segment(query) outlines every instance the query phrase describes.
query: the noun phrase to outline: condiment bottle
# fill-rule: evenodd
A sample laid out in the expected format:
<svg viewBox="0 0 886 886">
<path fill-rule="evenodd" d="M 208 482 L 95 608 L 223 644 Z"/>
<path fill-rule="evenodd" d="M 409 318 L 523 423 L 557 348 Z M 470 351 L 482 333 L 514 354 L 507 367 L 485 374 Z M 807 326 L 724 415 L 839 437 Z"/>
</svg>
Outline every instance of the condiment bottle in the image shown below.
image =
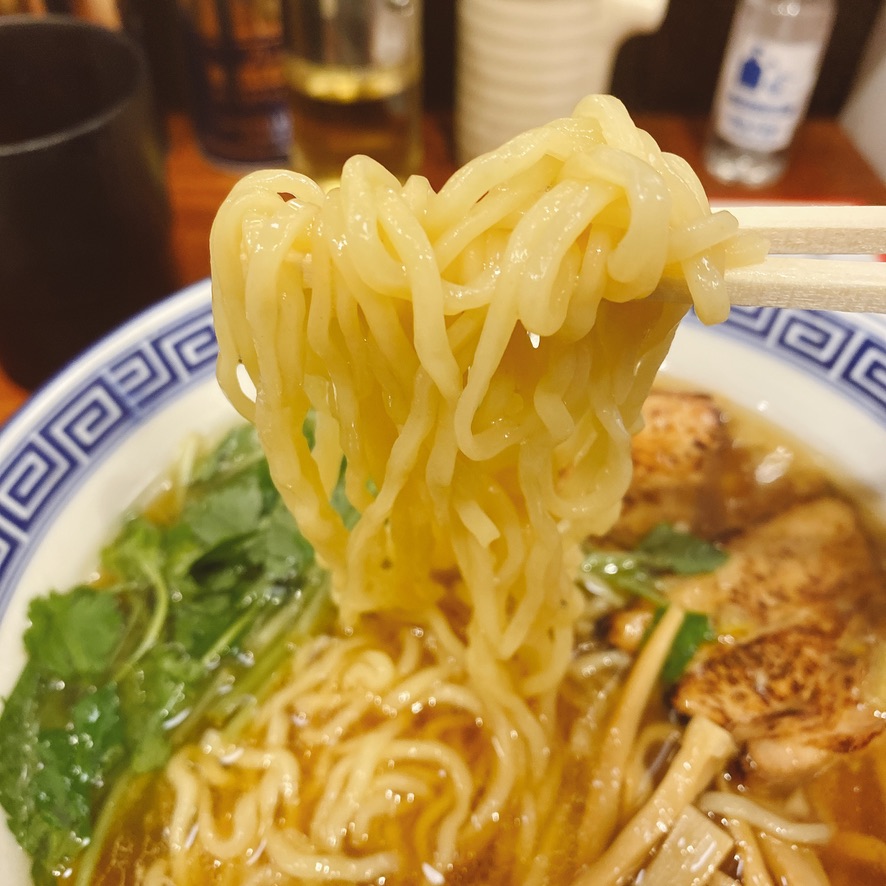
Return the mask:
<svg viewBox="0 0 886 886">
<path fill-rule="evenodd" d="M 720 74 L 704 158 L 708 171 L 722 181 L 756 187 L 767 185 L 780 177 L 786 168 L 789 148 L 799 125 L 806 113 L 829 38 L 836 9 L 836 0 L 740 0 L 732 25 Z"/>
<path fill-rule="evenodd" d="M 280 0 L 177 0 L 182 16 L 187 65 L 190 70 L 193 111 L 196 132 L 202 148 L 213 160 L 249 165 L 286 165 L 291 137 L 291 121 L 287 105 L 283 65 L 283 43 Z"/>
</svg>

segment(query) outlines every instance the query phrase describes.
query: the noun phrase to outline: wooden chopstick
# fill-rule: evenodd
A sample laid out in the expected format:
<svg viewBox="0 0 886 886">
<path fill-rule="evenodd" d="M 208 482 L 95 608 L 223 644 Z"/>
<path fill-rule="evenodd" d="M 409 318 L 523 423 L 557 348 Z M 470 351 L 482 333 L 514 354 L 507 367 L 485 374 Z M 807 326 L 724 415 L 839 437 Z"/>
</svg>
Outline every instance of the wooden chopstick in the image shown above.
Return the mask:
<svg viewBox="0 0 886 886">
<path fill-rule="evenodd" d="M 822 261 L 812 258 L 784 258 L 780 256 L 767 256 L 761 264 L 727 270 L 726 283 L 731 304 L 777 308 L 803 308 L 822 311 L 846 311 L 886 314 L 886 263 L 871 261 Z M 685 280 L 663 276 L 656 288 L 654 297 L 670 301 L 689 301 L 689 292 Z"/>
<path fill-rule="evenodd" d="M 727 270 L 726 282 L 731 304 L 744 306 L 783 307 L 834 311 L 886 313 L 886 263 L 845 260 L 821 260 L 806 258 L 769 256 L 760 264 Z M 653 297 L 669 301 L 688 301 L 689 293 L 685 280 L 666 277 L 660 281 Z"/>
<path fill-rule="evenodd" d="M 770 241 L 770 255 L 760 264 L 728 270 L 726 276 L 729 299 L 733 305 L 882 313 L 886 314 L 886 261 L 820 260 L 810 256 L 886 255 L 886 206 L 779 205 L 765 206 L 748 205 L 724 207 L 735 215 L 742 229 L 762 234 Z M 689 297 L 685 281 L 663 277 L 654 297 L 684 302 Z M 802 258 L 786 256 L 807 255 Z"/>
<path fill-rule="evenodd" d="M 730 301 L 733 305 L 785 307 L 819 310 L 886 313 L 886 264 L 875 262 L 823 260 L 768 256 L 761 265 L 743 267 L 727 271 L 726 277 Z"/>
<path fill-rule="evenodd" d="M 875 255 L 886 254 L 886 206 L 800 205 L 745 205 L 722 207 L 735 215 L 741 228 L 761 234 L 769 240 L 771 254 L 788 254 Z"/>
</svg>

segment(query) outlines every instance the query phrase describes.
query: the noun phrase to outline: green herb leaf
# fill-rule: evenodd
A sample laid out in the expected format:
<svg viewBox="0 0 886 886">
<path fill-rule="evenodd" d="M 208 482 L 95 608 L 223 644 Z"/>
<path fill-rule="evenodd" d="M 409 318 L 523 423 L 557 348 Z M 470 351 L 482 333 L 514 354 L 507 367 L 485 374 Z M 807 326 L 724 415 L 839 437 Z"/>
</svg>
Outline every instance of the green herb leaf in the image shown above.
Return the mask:
<svg viewBox="0 0 886 886">
<path fill-rule="evenodd" d="M 30 607 L 31 624 L 24 636 L 29 660 L 0 715 L 0 798 L 15 837 L 34 860 L 33 874 L 36 884 L 53 884 L 88 842 L 115 780 L 162 767 L 179 744 L 205 722 L 228 729 L 235 718 L 239 724 L 291 650 L 291 644 L 327 626 L 332 609 L 328 594 L 329 581 L 274 488 L 253 428 L 233 430 L 210 455 L 198 460 L 179 515 L 164 515 L 162 524 L 143 514 L 127 518 L 115 539 L 102 552 L 104 589 L 83 586 L 35 600 Z M 335 502 L 349 508 L 340 487 Z"/>
<path fill-rule="evenodd" d="M 109 683 L 97 690 L 83 695 L 72 707 L 71 732 L 77 747 L 77 764 L 82 778 L 97 788 L 104 788 L 107 773 L 125 754 L 123 727 L 120 714 L 120 705 L 116 684 Z"/>
<path fill-rule="evenodd" d="M 91 809 L 97 792 L 101 791 L 112 768 L 125 754 L 119 701 L 114 684 L 109 684 L 94 692 L 87 692 L 71 708 L 72 719 L 65 729 L 49 729 L 41 732 L 38 741 L 39 766 L 35 774 L 32 789 L 36 792 L 38 809 L 41 816 L 55 827 L 68 831 L 78 842 L 85 842 L 91 834 Z"/>
<path fill-rule="evenodd" d="M 194 485 L 198 487 L 203 484 L 219 485 L 243 471 L 247 470 L 264 461 L 264 457 L 260 446 L 255 428 L 251 425 L 241 425 L 228 432 L 215 448 L 200 459 L 194 473 Z"/>
<path fill-rule="evenodd" d="M 199 684 L 207 675 L 206 669 L 189 657 L 179 644 L 169 643 L 153 647 L 124 678 L 120 687 L 121 706 L 125 718 L 127 743 L 130 753 L 130 765 L 138 773 L 151 771 L 164 765 L 171 755 L 170 725 L 186 706 L 194 690 L 194 684 Z"/>
<path fill-rule="evenodd" d="M 70 858 L 87 842 L 91 834 L 91 802 L 89 782 L 79 774 L 76 742 L 68 730 L 55 729 L 41 731 L 38 741 L 37 752 L 40 763 L 34 774 L 30 790 L 35 798 L 35 812 L 41 821 L 54 831 L 64 835 L 65 857 Z"/>
<path fill-rule="evenodd" d="M 160 576 L 164 559 L 162 530 L 143 516 L 137 516 L 126 521 L 112 544 L 106 547 L 102 553 L 102 566 L 121 581 L 141 586 L 154 584 Z"/>
<path fill-rule="evenodd" d="M 347 529 L 352 529 L 359 519 L 360 514 L 352 505 L 346 494 L 344 480 L 345 478 L 346 466 L 343 461 L 341 468 L 339 479 L 330 499 L 332 505 L 342 518 L 342 521 Z"/>
<path fill-rule="evenodd" d="M 639 558 L 632 553 L 621 554 L 612 552 L 594 551 L 587 554 L 581 566 L 581 570 L 584 574 L 596 577 L 614 590 L 628 597 L 636 596 L 660 605 L 664 599 L 656 584 L 655 575 L 646 569 Z"/>
<path fill-rule="evenodd" d="M 728 555 L 715 545 L 686 532 L 681 531 L 666 523 L 661 523 L 651 530 L 639 543 L 635 552 L 648 568 L 663 572 L 686 575 L 700 574 L 714 571 L 726 561 Z"/>
<path fill-rule="evenodd" d="M 637 596 L 659 605 L 664 604 L 665 598 L 658 581 L 668 575 L 688 575 L 705 573 L 715 570 L 727 560 L 727 553 L 711 543 L 664 523 L 658 525 L 645 536 L 631 552 L 589 550 L 581 566 L 581 572 L 604 582 L 612 589 L 628 597 Z"/>
<path fill-rule="evenodd" d="M 662 668 L 661 679 L 666 686 L 671 686 L 677 682 L 700 647 L 717 639 L 717 634 L 707 614 L 696 612 L 687 612 Z"/>
<path fill-rule="evenodd" d="M 7 812 L 9 827 L 19 843 L 33 857 L 42 843 L 46 828 L 34 819 L 35 797 L 32 791 L 32 780 L 40 765 L 38 746 L 40 725 L 39 713 L 43 682 L 39 669 L 33 662 L 28 662 L 0 714 L 0 801 Z"/>
<path fill-rule="evenodd" d="M 262 533 L 252 536 L 247 552 L 250 562 L 262 565 L 268 579 L 275 581 L 286 581 L 304 573 L 315 561 L 314 549 L 300 533 L 291 514 L 280 500 L 267 516 Z"/>
<path fill-rule="evenodd" d="M 260 483 L 254 474 L 247 474 L 209 492 L 186 505 L 183 515 L 183 519 L 199 539 L 210 546 L 254 532 L 262 513 L 264 499 Z"/>
<path fill-rule="evenodd" d="M 57 682 L 43 679 L 32 662 L 25 669 L 0 718 L 0 800 L 7 811 L 10 827 L 19 842 L 33 858 L 33 877 L 36 883 L 54 883 L 89 840 L 92 832 L 92 809 L 96 798 L 104 789 L 108 773 L 124 754 L 116 694 L 113 685 L 84 695 L 71 707 L 71 721 L 62 727 L 41 728 L 41 701 L 54 700 L 63 692 Z"/>
<path fill-rule="evenodd" d="M 55 592 L 44 598 L 34 598 L 29 607 L 28 614 L 31 623 L 24 636 L 25 645 L 30 656 L 40 662 L 42 668 L 63 679 L 101 674 L 110 664 L 122 638 L 123 620 L 114 595 L 81 585 L 65 595 Z"/>
</svg>

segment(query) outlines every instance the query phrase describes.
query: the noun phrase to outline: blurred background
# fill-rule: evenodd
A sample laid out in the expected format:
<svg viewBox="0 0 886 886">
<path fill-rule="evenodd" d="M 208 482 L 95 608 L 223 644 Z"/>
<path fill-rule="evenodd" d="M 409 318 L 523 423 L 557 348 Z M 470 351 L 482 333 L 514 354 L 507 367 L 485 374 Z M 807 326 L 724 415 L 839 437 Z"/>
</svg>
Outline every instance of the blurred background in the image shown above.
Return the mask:
<svg viewBox="0 0 886 886">
<path fill-rule="evenodd" d="M 706 114 L 710 108 L 731 20 L 737 4 L 734 0 L 670 0 L 665 18 L 658 32 L 629 38 L 618 53 L 611 90 L 634 112 L 653 111 Z M 839 0 L 834 30 L 810 110 L 813 115 L 835 115 L 840 112 L 849 94 L 859 67 L 861 56 L 883 4 L 882 0 Z M 450 107 L 453 101 L 453 63 L 455 0 L 427 0 L 425 7 L 426 73 L 426 96 L 429 106 Z"/>
<path fill-rule="evenodd" d="M 731 22 L 737 6 L 736 0 L 670 0 L 664 20 L 658 31 L 629 38 L 617 53 L 612 82 L 612 93 L 625 102 L 632 114 L 646 112 L 701 116 L 709 115 Z M 881 176 L 886 181 L 886 4 L 881 0 L 838 0 L 833 32 L 810 105 L 809 116 L 838 118 Z M 428 0 L 425 7 L 425 99 L 429 108 L 452 109 L 454 99 L 454 25 L 456 0 Z"/>
<path fill-rule="evenodd" d="M 670 0 L 662 25 L 652 33 L 629 38 L 617 53 L 612 81 L 612 92 L 626 103 L 631 113 L 658 112 L 705 117 L 710 111 L 736 0 Z M 886 131 L 881 114 L 867 113 L 867 104 L 886 91 L 886 14 L 883 0 L 839 0 L 832 36 L 810 107 L 809 116 L 839 118 L 881 177 L 886 178 Z M 189 53 L 182 21 L 184 15 L 218 0 L 0 0 L 0 12 L 57 12 L 73 14 L 125 27 L 144 45 L 152 69 L 157 100 L 162 112 L 193 112 L 193 79 L 188 74 Z M 454 107 L 455 89 L 456 0 L 424 0 L 422 35 L 424 54 L 424 108 L 444 115 Z M 253 6 L 273 5 L 277 0 L 250 0 Z M 224 5 L 237 6 L 243 0 L 224 0 Z"/>
<path fill-rule="evenodd" d="M 339 171 L 341 158 L 357 152 L 373 154 L 401 179 L 418 170 L 438 190 L 460 163 L 481 150 L 480 141 L 504 141 L 500 133 L 549 86 L 540 70 L 566 78 L 595 54 L 606 55 L 597 76 L 664 149 L 680 155 L 692 165 L 713 202 L 784 201 L 886 204 L 886 0 L 784 0 L 784 4 L 834 5 L 835 16 L 810 104 L 790 149 L 786 173 L 764 187 L 751 188 L 714 174 L 705 161 L 715 94 L 733 19 L 742 0 L 0 0 L 0 15 L 71 16 L 127 33 L 142 49 L 149 68 L 168 191 L 174 289 L 209 276 L 209 231 L 218 206 L 248 168 L 287 165 L 322 181 L 323 174 L 301 165 L 308 149 Z M 470 93 L 472 115 L 487 127 L 470 149 L 464 149 L 465 93 Z M 25 394 L 0 372 L 0 420 Z M 466 66 L 466 22 L 473 15 L 474 55 Z M 500 75 L 507 55 L 519 84 Z M 475 85 L 484 79 L 501 81 L 485 93 Z M 630 8 L 635 16 L 630 28 L 618 17 Z M 569 16 L 582 17 L 585 30 L 578 34 Z M 587 78 L 575 75 L 569 89 L 580 88 Z M 776 0 L 752 0 L 771 9 Z M 362 149 L 361 137 L 380 150 Z M 355 50 L 363 61 L 350 62 Z"/>
</svg>

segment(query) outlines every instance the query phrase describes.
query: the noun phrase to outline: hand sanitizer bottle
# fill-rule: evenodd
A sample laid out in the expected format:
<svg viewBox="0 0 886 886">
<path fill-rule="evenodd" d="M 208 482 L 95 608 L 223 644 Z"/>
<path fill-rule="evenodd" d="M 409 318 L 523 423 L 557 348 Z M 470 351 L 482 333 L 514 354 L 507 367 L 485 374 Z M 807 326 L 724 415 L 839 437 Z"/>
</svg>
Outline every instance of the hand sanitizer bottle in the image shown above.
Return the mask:
<svg viewBox="0 0 886 886">
<path fill-rule="evenodd" d="M 816 82 L 836 11 L 836 0 L 740 0 L 732 25 L 717 88 L 704 159 L 708 171 L 722 181 L 760 188 L 781 177 L 786 167 L 789 148 L 797 128 L 804 117 Z"/>
</svg>

